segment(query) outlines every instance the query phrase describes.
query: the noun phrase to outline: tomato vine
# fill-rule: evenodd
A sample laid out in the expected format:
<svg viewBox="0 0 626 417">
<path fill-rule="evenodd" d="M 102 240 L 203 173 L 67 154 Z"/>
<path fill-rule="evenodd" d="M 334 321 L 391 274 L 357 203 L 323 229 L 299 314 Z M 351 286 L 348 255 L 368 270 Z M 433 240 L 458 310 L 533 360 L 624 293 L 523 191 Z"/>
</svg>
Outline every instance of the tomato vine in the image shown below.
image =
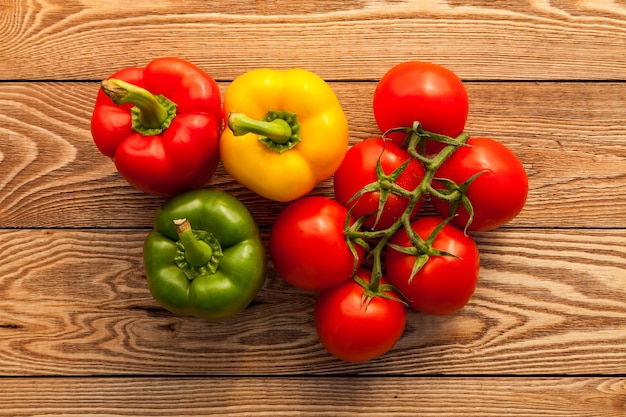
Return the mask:
<svg viewBox="0 0 626 417">
<path fill-rule="evenodd" d="M 425 174 L 418 186 L 412 190 L 407 190 L 397 185 L 393 182 L 407 165 L 408 161 L 396 170 L 393 175 L 386 175 L 378 164 L 376 172 L 378 181 L 367 185 L 354 196 L 355 199 L 367 192 L 380 189 L 380 182 L 388 182 L 386 191 L 408 198 L 409 202 L 401 216 L 396 219 L 389 227 L 379 230 L 367 230 L 362 227 L 369 217 L 374 214 L 378 215 L 383 209 L 385 203 L 381 200 L 382 205 L 377 212 L 359 218 L 351 225 L 346 226 L 345 237 L 357 260 L 355 244 L 364 247 L 372 264 L 371 277 L 368 283 L 357 278 L 357 282 L 364 286 L 371 296 L 380 296 L 389 290 L 389 286 L 381 287 L 381 281 L 383 274 L 382 258 L 384 249 L 389 245 L 389 241 L 403 226 L 409 235 L 414 248 L 413 254 L 416 258 L 416 265 L 413 269 L 413 277 L 428 260 L 430 256 L 455 256 L 451 254 L 439 251 L 432 246 L 437 230 L 431 238 L 424 240 L 412 230 L 411 225 L 413 209 L 422 199 L 426 195 L 434 195 L 447 201 L 462 200 L 462 192 L 457 191 L 453 193 L 445 194 L 434 189 L 432 184 L 436 170 L 461 146 L 465 146 L 470 136 L 465 131 L 455 138 L 430 132 L 423 129 L 419 122 L 415 122 L 411 128 L 394 128 L 382 135 L 385 141 L 389 133 L 402 132 L 406 134 L 406 138 L 403 144 L 411 156 L 420 162 L 425 167 Z M 427 140 L 432 140 L 445 144 L 444 148 L 434 156 L 426 156 L 417 149 L 424 149 Z M 441 228 L 452 219 L 448 218 L 441 223 Z"/>
</svg>

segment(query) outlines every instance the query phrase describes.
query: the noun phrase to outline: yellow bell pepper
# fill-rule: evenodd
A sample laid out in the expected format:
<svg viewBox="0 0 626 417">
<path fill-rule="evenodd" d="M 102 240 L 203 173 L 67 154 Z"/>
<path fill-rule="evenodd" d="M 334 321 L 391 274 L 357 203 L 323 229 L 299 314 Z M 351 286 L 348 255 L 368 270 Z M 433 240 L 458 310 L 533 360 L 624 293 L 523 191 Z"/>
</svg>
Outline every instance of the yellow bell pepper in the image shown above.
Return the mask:
<svg viewBox="0 0 626 417">
<path fill-rule="evenodd" d="M 220 142 L 220 154 L 223 166 L 230 175 L 243 186 L 266 198 L 283 202 L 292 201 L 310 192 L 322 181 L 333 175 L 345 156 L 348 146 L 348 123 L 338 99 L 328 84 L 314 73 L 301 69 L 292 69 L 281 71 L 264 68 L 252 70 L 235 79 L 228 87 L 224 97 L 224 114 L 228 121 L 228 129 L 224 129 Z"/>
</svg>

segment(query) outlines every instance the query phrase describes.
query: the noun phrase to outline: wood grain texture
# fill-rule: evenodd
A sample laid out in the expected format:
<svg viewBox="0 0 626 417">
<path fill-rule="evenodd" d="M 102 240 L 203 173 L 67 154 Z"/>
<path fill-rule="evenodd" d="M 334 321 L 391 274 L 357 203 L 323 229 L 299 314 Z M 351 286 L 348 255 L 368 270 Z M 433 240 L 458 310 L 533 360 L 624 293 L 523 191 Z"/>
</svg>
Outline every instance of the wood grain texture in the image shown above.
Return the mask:
<svg viewBox="0 0 626 417">
<path fill-rule="evenodd" d="M 474 0 L 469 2 L 451 1 L 333 0 L 316 3 L 281 0 L 269 2 L 202 1 L 196 0 L 152 2 L 143 0 L 125 3 L 122 10 L 117 3 L 92 0 L 63 0 L 39 1 L 5 0 L 0 26 L 5 28 L 0 34 L 0 79 L 21 80 L 102 79 L 124 66 L 143 65 L 156 56 L 176 55 L 191 60 L 219 79 L 232 79 L 246 70 L 261 66 L 284 68 L 299 66 L 315 71 L 326 79 L 371 80 L 380 78 L 391 64 L 414 59 L 433 61 L 449 67 L 464 79 L 534 80 L 539 79 L 624 79 L 623 66 L 626 56 L 626 6 L 616 1 L 502 1 Z"/>
<path fill-rule="evenodd" d="M 568 417 L 622 417 L 626 408 L 626 386 L 624 380 L 617 378 L 540 378 L 530 381 L 519 378 L 430 378 L 382 378 L 378 380 L 367 378 L 142 378 L 54 378 L 29 381 L 11 378 L 0 380 L 0 401 L 3 405 L 0 416 L 23 417 L 36 415 L 41 417 L 78 415 L 99 416 L 174 416 L 179 417 L 202 416 L 289 416 L 331 416 L 335 417 L 368 416 L 395 416 L 447 417 L 467 415 L 546 417 L 551 416 Z"/>
<path fill-rule="evenodd" d="M 269 1 L 139 0 L 122 2 L 91 0 L 0 0 L 0 416 L 356 416 L 622 416 L 626 414 L 626 233 L 626 4 L 613 0 L 381 0 Z M 451 69 L 464 79 L 471 101 L 467 131 L 474 136 L 491 136 L 509 146 L 521 159 L 531 180 L 528 202 L 520 216 L 501 230 L 476 234 L 482 264 L 478 289 L 468 306 L 453 316 L 436 317 L 410 312 L 404 336 L 389 354 L 364 364 L 347 364 L 328 355 L 317 341 L 312 315 L 316 294 L 292 289 L 271 266 L 265 284 L 249 308 L 229 322 L 218 324 L 170 314 L 157 305 L 147 290 L 142 261 L 142 244 L 161 199 L 130 188 L 90 141 L 89 121 L 99 81 L 124 66 L 142 66 L 157 56 L 175 55 L 190 60 L 219 80 L 222 93 L 233 78 L 254 67 L 306 67 L 329 81 L 345 108 L 353 143 L 378 134 L 370 105 L 377 80 L 394 64 L 408 60 L 434 61 Z M 266 243 L 277 212 L 286 205 L 264 200 L 241 188 L 220 166 L 210 185 L 230 191 L 245 202 L 259 223 Z M 332 196 L 332 180 L 326 180 L 314 192 Z"/>
<path fill-rule="evenodd" d="M 565 227 L 626 228 L 626 205 L 614 203 L 626 199 L 626 83 L 466 83 L 472 104 L 466 131 L 475 136 L 490 136 L 506 144 L 519 156 L 529 175 L 530 193 L 525 209 L 510 225 L 522 227 Z M 98 87 L 98 83 L 7 83 L 0 86 L 0 227 L 148 227 L 161 198 L 146 196 L 127 185 L 116 172 L 112 162 L 97 151 L 89 131 L 90 116 Z M 344 106 L 349 122 L 352 143 L 378 134 L 371 107 L 371 99 L 376 83 L 332 82 L 332 86 Z M 243 200 L 263 227 L 270 227 L 277 212 L 285 205 L 267 201 L 242 188 L 220 167 L 210 185 L 230 191 Z M 314 192 L 332 196 L 332 180 L 327 180 Z M 228 83 L 221 83 L 222 92 Z"/>
<path fill-rule="evenodd" d="M 330 357 L 318 342 L 313 323 L 314 293 L 295 290 L 270 270 L 264 287 L 248 310 L 226 323 L 212 323 L 167 313 L 151 299 L 145 281 L 141 253 L 146 230 L 0 230 L 0 251 L 3 255 L 0 276 L 0 375 L 118 375 L 122 374 L 245 375 L 366 373 L 381 374 L 610 374 L 626 374 L 626 251 L 626 231 L 595 230 L 555 231 L 517 229 L 482 233 L 476 237 L 482 254 L 482 265 L 478 288 L 470 304 L 453 316 L 437 317 L 410 312 L 404 336 L 390 354 L 365 364 L 348 364 Z"/>
</svg>

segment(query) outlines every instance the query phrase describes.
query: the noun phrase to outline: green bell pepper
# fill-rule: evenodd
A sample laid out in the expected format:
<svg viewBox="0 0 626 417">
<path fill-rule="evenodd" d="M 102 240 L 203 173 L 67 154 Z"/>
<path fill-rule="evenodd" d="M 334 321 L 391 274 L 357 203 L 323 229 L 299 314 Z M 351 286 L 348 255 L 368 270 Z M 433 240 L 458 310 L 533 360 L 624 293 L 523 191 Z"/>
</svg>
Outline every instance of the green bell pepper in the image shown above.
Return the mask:
<svg viewBox="0 0 626 417">
<path fill-rule="evenodd" d="M 161 306 L 174 313 L 195 316 L 213 321 L 220 321 L 228 319 L 246 308 L 261 288 L 265 279 L 267 259 L 257 225 L 247 208 L 231 194 L 220 190 L 199 189 L 181 193 L 165 202 L 156 213 L 153 230 L 144 241 L 144 263 L 149 289 L 153 297 Z"/>
</svg>

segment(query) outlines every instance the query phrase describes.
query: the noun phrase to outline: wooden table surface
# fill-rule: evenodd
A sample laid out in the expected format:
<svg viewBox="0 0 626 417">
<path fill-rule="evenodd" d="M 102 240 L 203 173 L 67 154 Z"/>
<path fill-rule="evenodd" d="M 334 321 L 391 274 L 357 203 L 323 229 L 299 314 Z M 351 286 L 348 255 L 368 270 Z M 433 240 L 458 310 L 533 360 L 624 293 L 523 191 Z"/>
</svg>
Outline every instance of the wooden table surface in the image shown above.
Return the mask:
<svg viewBox="0 0 626 417">
<path fill-rule="evenodd" d="M 0 415 L 5 416 L 297 416 L 506 416 L 626 416 L 626 4 L 622 1 L 447 1 L 443 0 L 203 1 L 1 0 L 0 9 Z M 121 179 L 111 162 L 97 151 L 88 128 L 99 81 L 125 66 L 142 66 L 159 56 L 180 56 L 198 65 L 219 81 L 222 92 L 235 77 L 255 67 L 306 68 L 326 79 L 340 99 L 349 120 L 351 143 L 378 134 L 370 104 L 377 81 L 392 65 L 412 59 L 442 63 L 462 77 L 471 100 L 467 130 L 472 136 L 488 135 L 508 145 L 521 159 L 529 175 L 530 191 L 526 207 L 516 220 L 495 231 L 475 235 L 483 257 L 478 288 L 471 302 L 457 314 L 441 318 L 410 312 L 405 333 L 395 348 L 383 357 L 361 364 L 347 364 L 328 355 L 317 341 L 312 319 L 315 294 L 290 288 L 270 267 L 265 285 L 249 309 L 229 322 L 218 324 L 168 313 L 155 303 L 148 292 L 142 262 L 142 244 L 162 198 L 137 192 Z M 285 204 L 269 202 L 240 187 L 221 167 L 209 186 L 233 192 L 250 208 L 267 240 L 275 215 Z M 314 193 L 332 195 L 331 181 L 325 181 Z"/>
</svg>

